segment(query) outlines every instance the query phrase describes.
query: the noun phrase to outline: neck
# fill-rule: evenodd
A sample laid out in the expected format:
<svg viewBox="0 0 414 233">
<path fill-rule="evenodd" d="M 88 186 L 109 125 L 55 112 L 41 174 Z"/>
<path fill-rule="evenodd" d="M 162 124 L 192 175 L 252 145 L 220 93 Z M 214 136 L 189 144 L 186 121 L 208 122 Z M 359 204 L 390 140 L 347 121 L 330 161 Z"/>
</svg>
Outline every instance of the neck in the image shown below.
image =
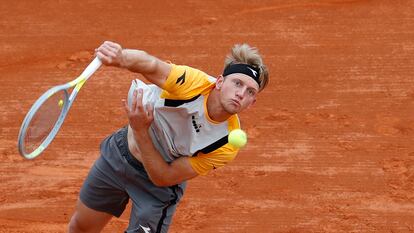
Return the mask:
<svg viewBox="0 0 414 233">
<path fill-rule="evenodd" d="M 210 93 L 207 100 L 207 110 L 209 117 L 213 120 L 218 122 L 222 122 L 228 119 L 228 118 L 232 115 L 225 111 L 220 101 L 220 94 L 218 90 L 214 88 Z"/>
</svg>

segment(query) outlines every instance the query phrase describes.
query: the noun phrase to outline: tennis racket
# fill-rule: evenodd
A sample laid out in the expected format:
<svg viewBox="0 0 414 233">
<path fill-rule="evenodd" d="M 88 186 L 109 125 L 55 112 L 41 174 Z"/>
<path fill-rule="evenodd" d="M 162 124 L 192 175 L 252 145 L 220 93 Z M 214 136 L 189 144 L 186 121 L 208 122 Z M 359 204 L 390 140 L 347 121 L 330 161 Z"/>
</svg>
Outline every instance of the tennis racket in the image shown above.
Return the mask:
<svg viewBox="0 0 414 233">
<path fill-rule="evenodd" d="M 101 61 L 96 57 L 86 68 L 79 77 L 72 81 L 62 85 L 55 86 L 48 90 L 36 100 L 24 119 L 19 132 L 18 141 L 18 146 L 19 152 L 25 159 L 34 159 L 42 153 L 52 141 L 58 132 L 63 123 L 65 118 L 79 91 L 84 84 L 101 65 Z"/>
</svg>

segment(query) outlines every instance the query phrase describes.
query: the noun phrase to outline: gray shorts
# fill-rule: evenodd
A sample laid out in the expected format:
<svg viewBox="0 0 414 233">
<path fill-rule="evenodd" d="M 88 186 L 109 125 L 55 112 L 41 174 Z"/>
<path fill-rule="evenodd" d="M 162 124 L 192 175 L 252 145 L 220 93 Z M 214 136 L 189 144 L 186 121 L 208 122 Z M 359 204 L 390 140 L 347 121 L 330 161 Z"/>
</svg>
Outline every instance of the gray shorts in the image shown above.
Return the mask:
<svg viewBox="0 0 414 233">
<path fill-rule="evenodd" d="M 104 140 L 101 145 L 101 155 L 91 169 L 80 191 L 80 200 L 87 206 L 92 209 L 108 213 L 118 217 L 122 214 L 129 200 L 132 199 L 132 207 L 128 229 L 126 232 L 148 232 L 148 227 L 151 233 L 160 232 L 167 232 L 177 205 L 182 196 L 185 189 L 186 182 L 181 184 L 169 187 L 159 187 L 154 185 L 149 178 L 142 164 L 131 155 L 128 149 L 127 138 L 127 128 L 122 128 Z"/>
</svg>

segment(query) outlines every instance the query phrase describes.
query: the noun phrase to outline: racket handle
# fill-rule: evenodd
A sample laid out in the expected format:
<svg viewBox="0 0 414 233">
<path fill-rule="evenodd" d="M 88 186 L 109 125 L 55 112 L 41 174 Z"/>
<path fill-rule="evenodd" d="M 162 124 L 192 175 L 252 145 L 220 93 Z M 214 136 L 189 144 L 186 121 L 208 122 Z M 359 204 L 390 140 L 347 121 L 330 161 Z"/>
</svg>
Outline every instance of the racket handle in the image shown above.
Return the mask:
<svg viewBox="0 0 414 233">
<path fill-rule="evenodd" d="M 95 57 L 95 58 L 87 67 L 82 73 L 81 76 L 82 77 L 85 79 L 88 79 L 102 64 L 102 63 L 98 57 Z"/>
</svg>

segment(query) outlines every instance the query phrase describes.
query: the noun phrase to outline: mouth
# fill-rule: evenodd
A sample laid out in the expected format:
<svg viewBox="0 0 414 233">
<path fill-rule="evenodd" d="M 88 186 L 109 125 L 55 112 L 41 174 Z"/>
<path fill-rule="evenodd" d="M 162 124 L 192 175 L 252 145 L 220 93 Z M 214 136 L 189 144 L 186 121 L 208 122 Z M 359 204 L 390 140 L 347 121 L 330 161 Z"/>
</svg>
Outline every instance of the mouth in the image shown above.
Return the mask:
<svg viewBox="0 0 414 233">
<path fill-rule="evenodd" d="M 241 106 L 241 104 L 238 100 L 232 99 L 231 98 L 231 103 L 239 107 Z"/>
</svg>

